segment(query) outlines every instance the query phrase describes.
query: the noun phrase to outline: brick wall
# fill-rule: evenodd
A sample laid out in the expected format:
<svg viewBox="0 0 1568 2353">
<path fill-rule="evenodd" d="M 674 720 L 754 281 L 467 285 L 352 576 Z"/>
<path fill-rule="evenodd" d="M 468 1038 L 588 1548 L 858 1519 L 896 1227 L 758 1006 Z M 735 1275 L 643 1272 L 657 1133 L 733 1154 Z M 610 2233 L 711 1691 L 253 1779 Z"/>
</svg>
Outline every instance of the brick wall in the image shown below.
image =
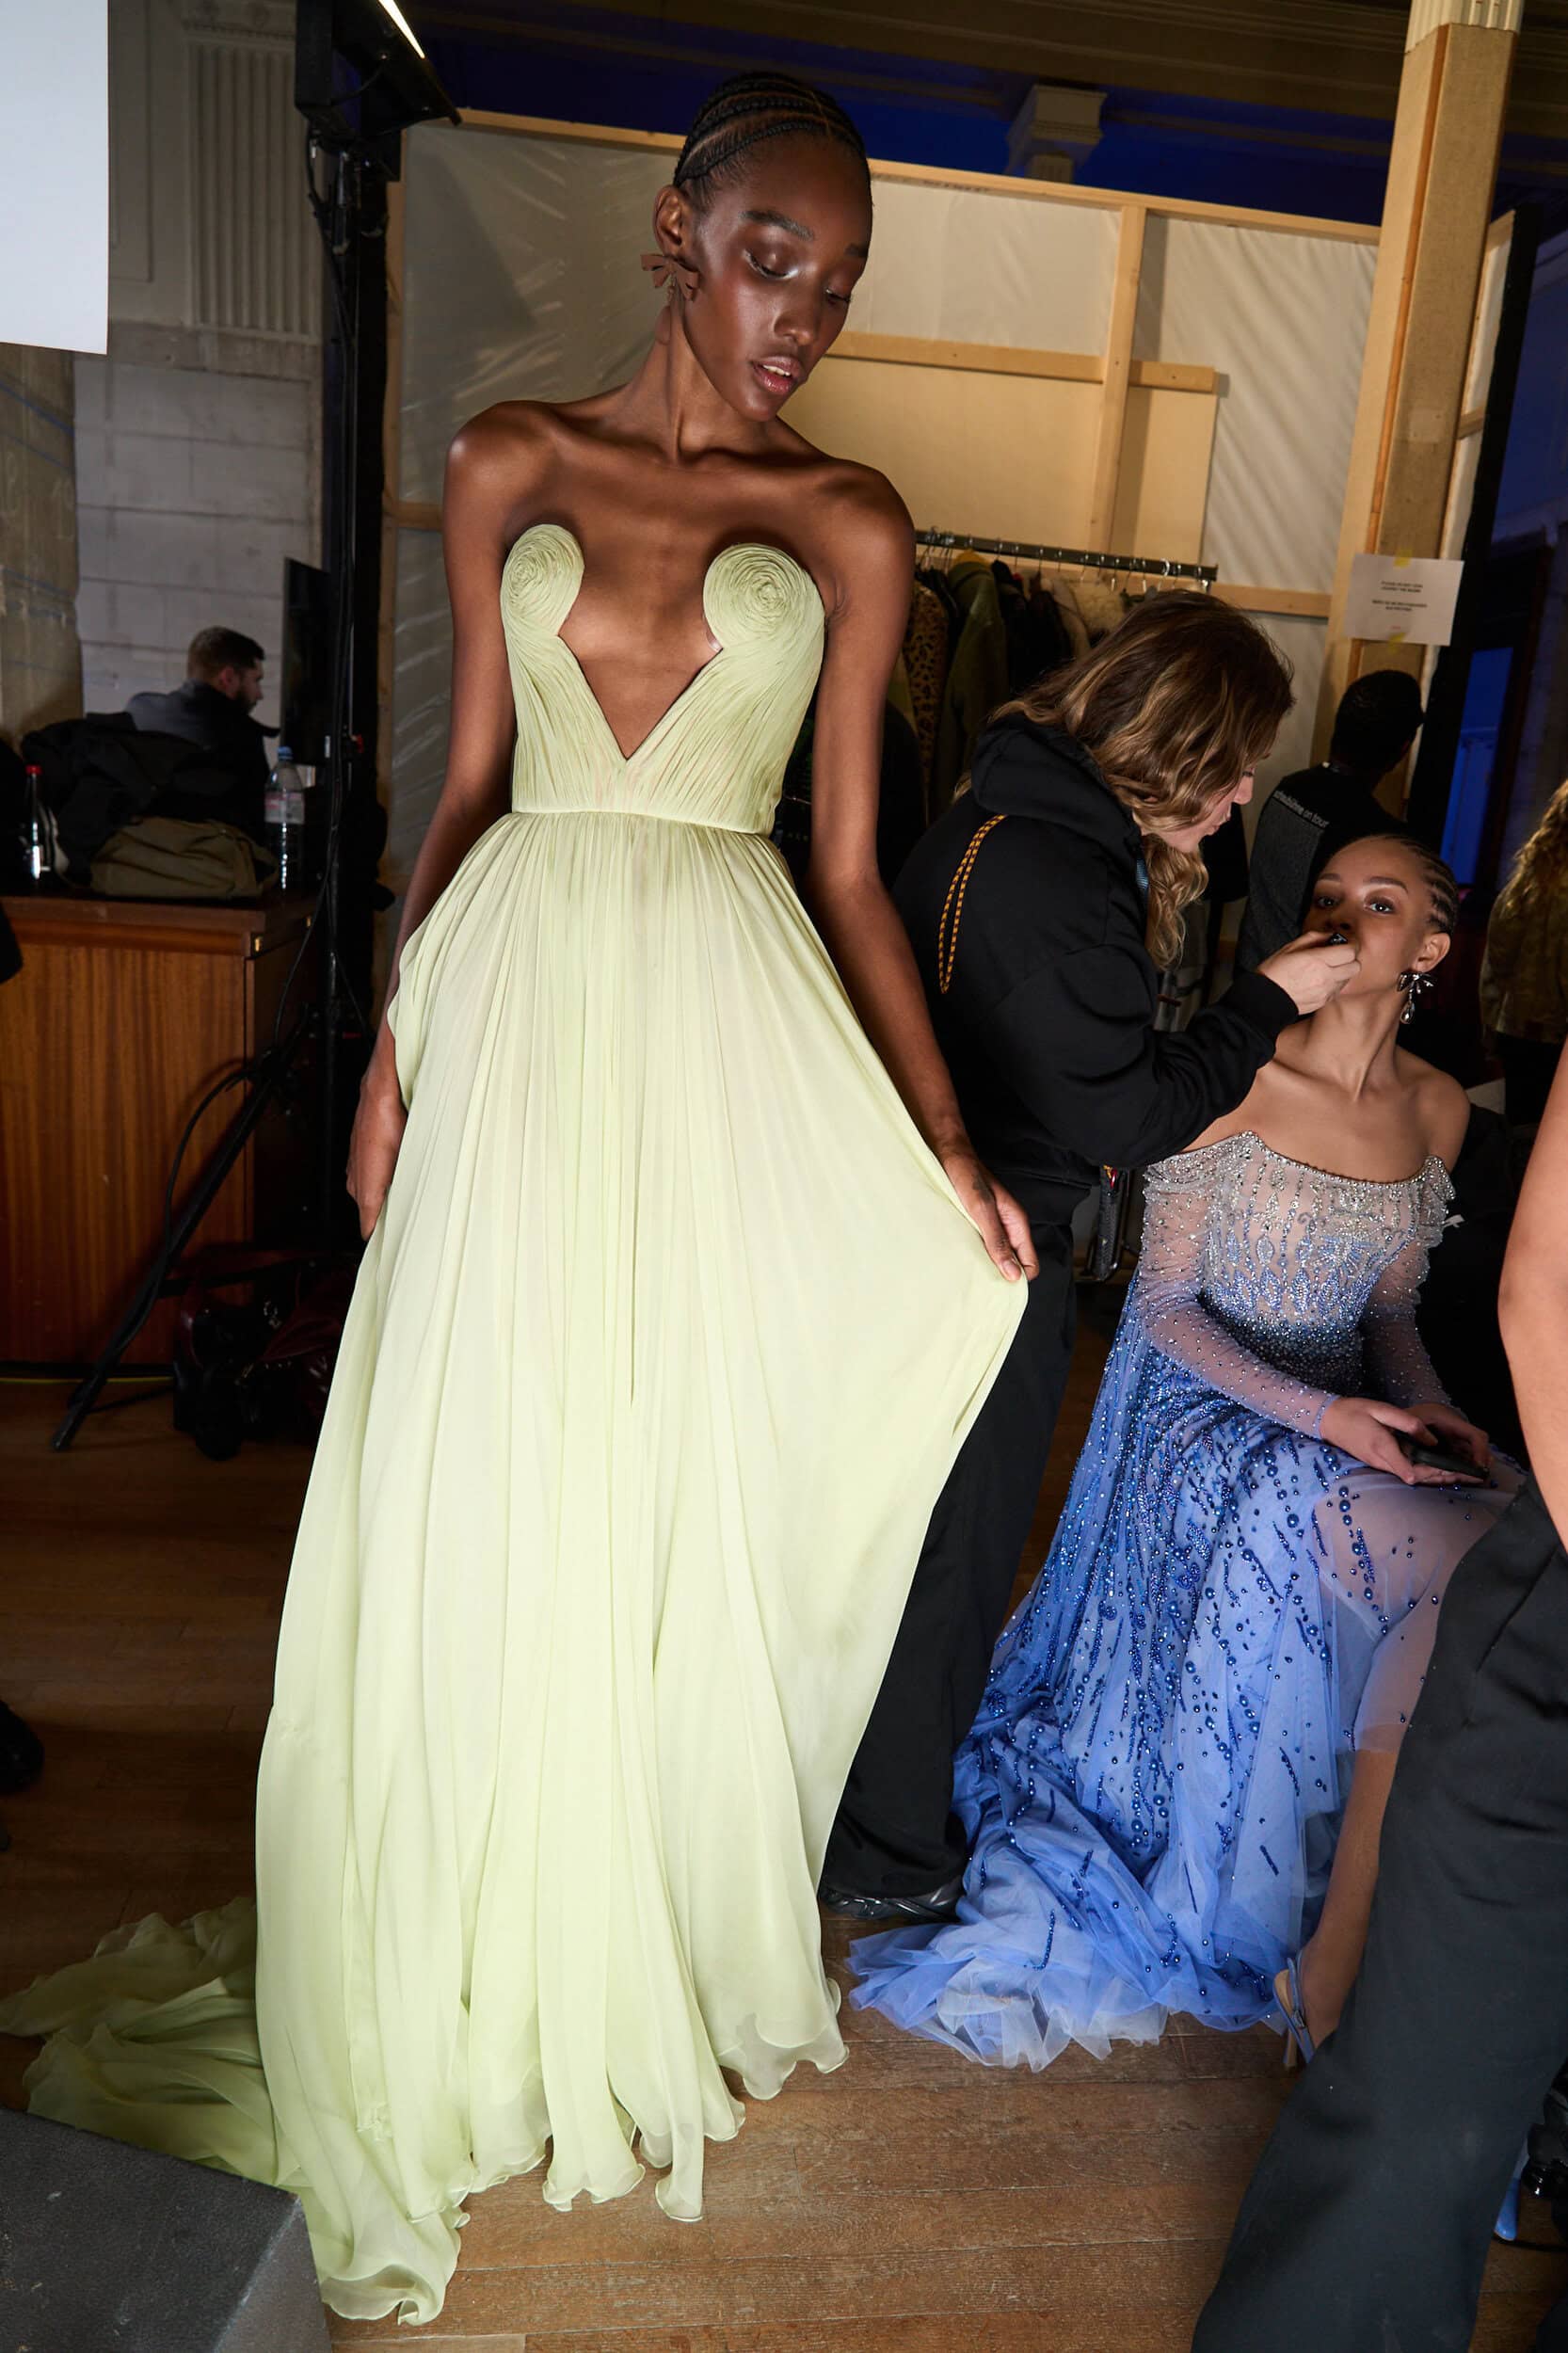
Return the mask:
<svg viewBox="0 0 1568 2353">
<path fill-rule="evenodd" d="M 110 319 L 107 356 L 75 358 L 75 451 L 80 581 L 77 607 L 86 709 L 117 710 L 137 690 L 170 686 L 184 676 L 186 645 L 200 627 L 225 622 L 260 639 L 270 660 L 263 719 L 276 721 L 283 558 L 319 559 L 320 270 L 303 184 L 302 128 L 292 107 L 294 10 L 290 0 L 114 0 L 110 11 Z"/>
<path fill-rule="evenodd" d="M 284 558 L 318 561 L 318 386 L 313 350 L 294 376 L 245 374 L 191 350 L 184 366 L 146 357 L 145 337 L 111 331 L 108 358 L 76 358 L 76 447 L 80 574 L 77 607 L 86 709 L 120 710 L 133 692 L 171 686 L 184 675 L 186 647 L 199 628 L 217 623 L 240 629 L 262 642 L 267 653 L 266 691 L 259 717 L 276 723 Z M 143 357 L 120 354 L 141 341 Z"/>
</svg>

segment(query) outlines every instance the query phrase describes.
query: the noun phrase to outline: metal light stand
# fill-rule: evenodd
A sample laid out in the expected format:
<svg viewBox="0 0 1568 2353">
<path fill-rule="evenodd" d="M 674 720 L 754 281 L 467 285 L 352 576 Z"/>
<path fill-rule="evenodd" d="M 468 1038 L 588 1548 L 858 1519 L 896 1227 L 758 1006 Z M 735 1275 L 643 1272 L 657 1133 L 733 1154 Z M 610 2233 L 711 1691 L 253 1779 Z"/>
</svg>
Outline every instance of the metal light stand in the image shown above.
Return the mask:
<svg viewBox="0 0 1568 2353">
<path fill-rule="evenodd" d="M 319 1043 L 318 1151 L 311 1220 L 325 1249 L 348 1239 L 339 1125 L 346 1016 L 369 1030 L 343 954 L 342 872 L 346 842 L 358 866 L 365 845 L 355 788 L 355 764 L 375 736 L 377 685 L 375 664 L 379 597 L 380 436 L 360 436 L 361 415 L 380 416 L 386 372 L 385 189 L 401 168 L 401 132 L 421 120 L 461 120 L 399 11 L 385 0 L 296 0 L 295 104 L 307 124 L 308 197 L 322 237 L 336 333 L 327 351 L 328 562 L 336 585 L 328 722 L 323 747 L 328 825 L 314 922 L 320 963 L 315 1003 L 247 1070 L 230 1074 L 209 1092 L 188 1123 L 167 1189 L 164 1242 L 125 1318 L 72 1399 L 53 1445 L 67 1448 L 126 1348 L 168 1289 L 181 1255 L 309 1036 Z M 177 1218 L 171 1204 L 183 1149 L 210 1100 L 242 1078 L 250 1080 L 248 1099 Z M 325 195 L 317 186 L 316 164 L 325 156 L 332 168 Z M 369 974 L 369 891 L 360 961 Z M 284 1003 L 303 958 L 302 945 L 283 988 Z M 379 266 L 367 272 L 366 256 L 375 250 Z"/>
<path fill-rule="evenodd" d="M 178 1215 L 167 1216 L 163 1240 L 130 1306 L 73 1395 L 51 1443 L 57 1452 L 69 1448 L 127 1350 L 173 1283 L 185 1249 L 309 1038 L 318 1043 L 317 1159 L 310 1222 L 318 1246 L 328 1251 L 343 1238 L 345 1206 L 339 1123 L 345 1016 L 363 1017 L 345 981 L 340 935 L 342 866 L 359 741 L 353 723 L 356 679 L 356 604 L 367 598 L 374 613 L 379 578 L 363 579 L 359 568 L 360 510 L 367 489 L 360 481 L 360 411 L 367 391 L 362 333 L 365 251 L 385 232 L 384 184 L 373 141 L 346 141 L 332 153 L 328 193 L 321 198 L 312 181 L 311 200 L 322 235 L 338 333 L 328 396 L 332 470 L 328 485 L 328 568 L 336 588 L 323 780 L 328 817 L 320 883 L 312 929 L 320 955 L 315 1002 L 301 1009 L 291 1030 L 229 1083 L 250 1078 L 246 1099 Z M 368 357 L 372 376 L 384 372 L 384 332 Z"/>
<path fill-rule="evenodd" d="M 335 595 L 330 688 L 324 744 L 328 825 L 314 926 L 318 944 L 318 1008 L 322 1050 L 318 1110 L 316 1219 L 322 1242 L 330 1244 L 341 1223 L 343 1163 L 338 1128 L 345 1016 L 363 1015 L 345 991 L 341 936 L 341 881 L 345 830 L 350 821 L 359 738 L 353 722 L 359 638 L 356 609 L 365 585 L 360 574 L 360 416 L 363 398 L 380 386 L 365 384 L 362 327 L 365 245 L 384 240 L 385 195 L 371 152 L 363 142 L 344 145 L 332 153 L 329 191 L 325 200 L 315 195 L 312 141 L 312 201 L 322 233 L 338 329 L 336 353 L 329 355 L 328 404 L 331 416 L 328 566 Z M 378 377 L 384 373 L 384 335 L 371 370 Z M 367 207 L 367 187 L 380 195 L 380 204 Z"/>
<path fill-rule="evenodd" d="M 68 1449 L 124 1354 L 171 1285 L 171 1273 L 308 1037 L 316 1029 L 316 1012 L 303 1009 L 288 1037 L 259 1059 L 247 1100 L 206 1166 L 181 1212 L 167 1225 L 165 1237 L 135 1299 L 91 1369 L 74 1391 L 51 1444 L 57 1452 Z"/>
</svg>

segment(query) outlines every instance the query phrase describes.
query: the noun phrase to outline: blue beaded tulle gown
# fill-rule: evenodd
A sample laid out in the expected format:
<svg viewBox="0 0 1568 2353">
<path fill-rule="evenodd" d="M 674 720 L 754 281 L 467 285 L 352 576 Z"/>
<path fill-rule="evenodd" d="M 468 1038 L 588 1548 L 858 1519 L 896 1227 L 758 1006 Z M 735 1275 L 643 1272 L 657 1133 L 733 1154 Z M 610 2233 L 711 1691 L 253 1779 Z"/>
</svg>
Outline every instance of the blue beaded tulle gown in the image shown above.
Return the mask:
<svg viewBox="0 0 1568 2353">
<path fill-rule="evenodd" d="M 1061 1524 L 1041 1575 L 1000 1642 L 983 1705 L 956 1763 L 956 1802 L 972 1844 L 958 1920 L 936 1929 L 898 1930 L 856 1945 L 856 2002 L 989 2063 L 1045 2066 L 1073 2041 L 1103 2057 L 1113 2040 L 1153 2041 L 1174 2009 L 1227 2029 L 1255 2024 L 1272 2009 L 1273 1975 L 1310 1931 L 1322 1897 L 1355 1750 L 1396 1747 L 1424 1674 L 1442 1593 L 1453 1567 L 1510 1501 L 1514 1474 L 1499 1465 L 1496 1488 L 1414 1486 L 1357 1464 L 1317 1434 L 1331 1398 L 1358 1393 L 1405 1404 L 1443 1398 L 1414 1321 L 1417 1292 L 1450 1195 L 1440 1161 L 1400 1183 L 1357 1182 L 1301 1165 L 1245 1133 L 1158 1164 L 1148 1172 L 1144 1246 Z"/>
<path fill-rule="evenodd" d="M 429 2320 L 440 2308 L 468 2194 L 544 2161 L 551 2202 L 620 2195 L 652 2164 L 667 2212 L 699 2213 L 705 2144 L 738 2129 L 733 2083 L 765 2097 L 803 2057 L 831 2068 L 844 2057 L 814 1893 L 828 1829 L 891 1646 L 931 1508 L 1022 1312 L 882 1068 L 767 837 L 787 758 L 819 672 L 825 627 L 811 578 L 775 547 L 732 546 L 709 568 L 703 606 L 716 651 L 639 747 L 624 755 L 561 633 L 584 578 L 577 541 L 551 523 L 518 539 L 500 589 L 519 727 L 510 810 L 484 833 L 406 948 L 391 1017 L 408 1118 L 389 1195 L 360 1268 L 295 1552 L 257 1801 L 257 1904 L 116 1933 L 92 1960 L 0 2006 L 0 2031 L 54 2034 L 29 2082 L 42 2111 L 297 2190 L 328 2299 L 343 2314 Z"/>
</svg>

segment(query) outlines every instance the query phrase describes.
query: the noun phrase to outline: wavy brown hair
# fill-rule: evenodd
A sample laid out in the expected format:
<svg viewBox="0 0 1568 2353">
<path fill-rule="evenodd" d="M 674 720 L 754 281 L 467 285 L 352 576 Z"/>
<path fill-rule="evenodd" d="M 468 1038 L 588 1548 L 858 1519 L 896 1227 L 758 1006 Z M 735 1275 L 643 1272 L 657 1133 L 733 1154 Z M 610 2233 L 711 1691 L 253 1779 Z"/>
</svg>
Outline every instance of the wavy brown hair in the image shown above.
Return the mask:
<svg viewBox="0 0 1568 2353">
<path fill-rule="evenodd" d="M 1498 902 L 1522 911 L 1560 886 L 1568 872 L 1568 781 L 1556 791 L 1538 824 L 1521 849 Z"/>
<path fill-rule="evenodd" d="M 1200 854 L 1176 850 L 1161 835 L 1194 824 L 1268 752 L 1293 700 L 1290 667 L 1262 630 L 1241 613 L 1201 592 L 1176 591 L 1150 596 L 1096 646 L 1000 710 L 997 719 L 1015 712 L 1070 734 L 1094 759 L 1110 790 L 1142 832 L 1150 879 L 1146 937 L 1150 954 L 1161 968 L 1175 961 L 1182 946 L 1182 909 L 1204 891 L 1206 873 Z"/>
</svg>

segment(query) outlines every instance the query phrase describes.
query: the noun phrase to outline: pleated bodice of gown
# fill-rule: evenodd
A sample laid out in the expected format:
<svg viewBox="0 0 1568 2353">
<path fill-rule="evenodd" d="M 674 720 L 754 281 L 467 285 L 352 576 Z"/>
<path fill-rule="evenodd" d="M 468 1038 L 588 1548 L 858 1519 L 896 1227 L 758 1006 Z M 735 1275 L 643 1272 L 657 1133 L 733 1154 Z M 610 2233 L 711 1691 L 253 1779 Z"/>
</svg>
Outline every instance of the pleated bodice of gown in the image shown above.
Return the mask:
<svg viewBox="0 0 1568 2353">
<path fill-rule="evenodd" d="M 581 590 L 584 561 L 575 537 L 560 525 L 536 524 L 515 543 L 504 569 L 501 599 L 518 721 L 511 805 L 518 813 L 619 812 L 760 835 L 770 832 L 785 764 L 816 683 L 824 638 L 823 608 L 811 578 L 779 549 L 757 543 L 731 546 L 712 560 L 703 587 L 704 618 L 715 650 L 630 756 L 623 754 L 587 679 L 561 634 Z"/>
<path fill-rule="evenodd" d="M 703 597 L 714 654 L 628 759 L 560 634 L 583 579 L 572 535 L 549 523 L 524 533 L 504 566 L 501 601 L 519 722 L 511 811 L 486 829 L 404 950 L 391 1019 L 408 1118 L 388 1197 L 359 1273 L 294 1555 L 258 1796 L 257 1905 L 120 1934 L 81 1966 L 0 2007 L 0 2030 L 53 2033 L 31 2089 L 45 2112 L 277 2182 L 302 2196 L 328 2301 L 350 2317 L 440 2311 L 467 2196 L 549 2158 L 547 2199 L 619 2195 L 652 2163 L 668 2212 L 699 2213 L 705 2140 L 729 2138 L 743 2115 L 726 2075 L 765 2097 L 800 2059 L 840 2061 L 836 1993 L 822 1966 L 815 1883 L 834 1810 L 886 1664 L 932 1506 L 1012 1339 L 1023 1296 L 1000 1278 L 870 1046 L 765 830 L 823 651 L 824 612 L 811 580 L 780 550 L 738 545 L 712 563 Z"/>
</svg>

